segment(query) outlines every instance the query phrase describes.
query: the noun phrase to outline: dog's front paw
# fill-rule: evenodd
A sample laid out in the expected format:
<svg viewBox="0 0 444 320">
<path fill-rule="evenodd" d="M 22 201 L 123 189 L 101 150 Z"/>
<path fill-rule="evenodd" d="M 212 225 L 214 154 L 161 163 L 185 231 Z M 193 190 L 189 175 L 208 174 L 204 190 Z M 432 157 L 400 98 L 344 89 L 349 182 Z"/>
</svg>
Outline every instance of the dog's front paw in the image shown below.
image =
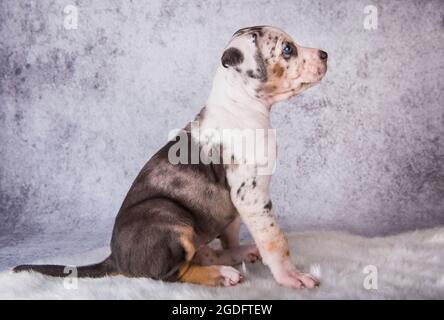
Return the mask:
<svg viewBox="0 0 444 320">
<path fill-rule="evenodd" d="M 288 287 L 300 289 L 301 288 L 313 288 L 319 285 L 320 281 L 310 274 L 301 272 L 296 269 L 289 269 L 291 270 L 281 272 L 275 277 L 276 281 L 281 285 Z"/>
</svg>

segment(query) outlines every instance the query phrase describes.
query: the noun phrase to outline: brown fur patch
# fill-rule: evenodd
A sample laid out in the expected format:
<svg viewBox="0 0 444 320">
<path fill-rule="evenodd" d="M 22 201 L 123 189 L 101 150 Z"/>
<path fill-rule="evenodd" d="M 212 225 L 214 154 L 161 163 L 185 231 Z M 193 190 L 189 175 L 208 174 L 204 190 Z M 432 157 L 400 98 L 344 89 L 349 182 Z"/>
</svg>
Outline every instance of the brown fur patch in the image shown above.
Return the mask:
<svg viewBox="0 0 444 320">
<path fill-rule="evenodd" d="M 266 251 L 277 253 L 281 253 L 281 254 L 286 256 L 288 251 L 289 254 L 288 245 L 288 243 L 286 237 L 282 235 L 282 237 L 276 237 L 276 239 L 274 239 L 266 243 L 265 248 Z"/>
<path fill-rule="evenodd" d="M 277 88 L 277 86 L 273 84 L 266 84 L 264 87 L 264 91 L 268 93 L 270 93 L 274 92 Z"/>
<path fill-rule="evenodd" d="M 282 66 L 278 63 L 276 64 L 275 64 L 273 68 L 273 72 L 278 78 L 282 77 L 282 76 L 284 72 L 284 70 Z"/>
<path fill-rule="evenodd" d="M 202 266 L 189 263 L 185 263 L 180 269 L 179 272 L 180 276 L 179 281 L 184 282 L 203 285 L 212 286 L 219 286 L 222 282 L 222 277 L 220 273 L 220 267 L 216 266 Z"/>
<path fill-rule="evenodd" d="M 180 233 L 179 239 L 183 247 L 186 252 L 186 261 L 188 262 L 192 260 L 196 252 L 196 249 L 193 241 L 193 237 L 194 233 L 192 228 L 190 227 L 185 227 L 177 226 L 173 228 L 176 232 Z"/>
<path fill-rule="evenodd" d="M 270 64 L 267 68 L 268 74 L 270 74 L 270 76 L 268 80 L 264 85 L 262 88 L 263 92 L 268 95 L 272 96 L 276 93 L 277 89 L 281 86 L 282 82 L 285 78 L 285 70 L 283 66 L 278 62 L 274 64 Z"/>
</svg>

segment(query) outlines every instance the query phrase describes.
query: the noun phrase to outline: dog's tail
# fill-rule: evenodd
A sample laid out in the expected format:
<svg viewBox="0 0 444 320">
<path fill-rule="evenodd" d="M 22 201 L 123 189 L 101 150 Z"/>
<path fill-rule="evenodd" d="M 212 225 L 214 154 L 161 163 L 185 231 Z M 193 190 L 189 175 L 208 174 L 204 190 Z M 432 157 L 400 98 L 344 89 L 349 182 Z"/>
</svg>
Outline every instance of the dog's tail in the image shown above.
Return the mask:
<svg viewBox="0 0 444 320">
<path fill-rule="evenodd" d="M 20 265 L 13 268 L 13 272 L 32 271 L 37 272 L 42 274 L 51 276 L 56 277 L 65 277 L 69 276 L 80 277 L 86 277 L 95 278 L 104 277 L 108 275 L 112 275 L 117 273 L 113 262 L 110 256 L 108 258 L 101 262 L 100 263 L 83 266 L 79 266 L 75 267 L 60 265 Z"/>
</svg>

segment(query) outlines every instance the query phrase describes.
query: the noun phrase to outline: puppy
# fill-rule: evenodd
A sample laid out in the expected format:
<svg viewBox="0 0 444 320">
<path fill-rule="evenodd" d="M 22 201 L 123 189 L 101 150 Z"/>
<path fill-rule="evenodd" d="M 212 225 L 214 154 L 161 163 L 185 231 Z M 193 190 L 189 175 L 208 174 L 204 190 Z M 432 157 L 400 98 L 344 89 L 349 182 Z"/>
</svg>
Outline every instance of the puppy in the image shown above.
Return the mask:
<svg viewBox="0 0 444 320">
<path fill-rule="evenodd" d="M 195 119 L 176 135 L 148 161 L 134 181 L 117 215 L 112 235 L 110 256 L 98 264 L 77 267 L 78 277 L 99 277 L 118 274 L 130 277 L 145 277 L 168 281 L 177 281 L 214 286 L 220 285 L 229 286 L 239 283 L 242 277 L 239 271 L 232 267 L 246 260 L 252 262 L 260 259 L 268 266 L 277 282 L 284 286 L 295 288 L 312 288 L 319 283 L 312 275 L 298 271 L 291 261 L 287 241 L 277 222 L 269 193 L 271 175 L 275 162 L 275 136 L 270 124 L 271 106 L 276 102 L 289 99 L 321 81 L 327 70 L 327 53 L 321 50 L 299 46 L 283 30 L 268 26 L 256 26 L 239 30 L 233 36 L 222 56 L 207 103 Z M 48 265 L 22 265 L 14 267 L 14 271 L 34 271 L 53 276 L 65 276 L 64 266 Z M 254 240 L 256 245 L 239 246 L 239 230 L 241 218 L 246 225 Z M 242 144 L 244 131 L 263 134 L 259 144 L 255 138 L 253 151 L 244 152 L 244 148 L 252 145 L 251 140 L 246 146 Z M 212 250 L 207 244 L 217 237 L 221 240 L 223 250 Z M 238 149 L 240 137 L 242 147 Z"/>
</svg>

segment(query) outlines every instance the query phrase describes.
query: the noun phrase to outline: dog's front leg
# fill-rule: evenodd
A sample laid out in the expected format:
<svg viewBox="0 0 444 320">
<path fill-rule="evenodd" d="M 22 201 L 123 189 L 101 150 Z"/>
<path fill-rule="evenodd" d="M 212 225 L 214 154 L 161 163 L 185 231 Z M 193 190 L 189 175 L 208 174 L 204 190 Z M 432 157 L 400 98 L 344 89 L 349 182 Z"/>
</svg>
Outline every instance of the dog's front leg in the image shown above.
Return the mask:
<svg viewBox="0 0 444 320">
<path fill-rule="evenodd" d="M 263 261 L 270 269 L 276 281 L 280 284 L 284 286 L 296 288 L 313 288 L 318 284 L 318 280 L 309 274 L 300 272 L 291 262 L 287 239 L 279 227 L 275 215 L 269 195 L 269 190 L 270 176 L 264 175 L 257 175 L 255 170 L 250 167 L 241 166 L 228 169 L 227 176 L 231 189 L 230 194 L 232 200 L 240 215 L 253 237 L 261 255 Z"/>
</svg>

